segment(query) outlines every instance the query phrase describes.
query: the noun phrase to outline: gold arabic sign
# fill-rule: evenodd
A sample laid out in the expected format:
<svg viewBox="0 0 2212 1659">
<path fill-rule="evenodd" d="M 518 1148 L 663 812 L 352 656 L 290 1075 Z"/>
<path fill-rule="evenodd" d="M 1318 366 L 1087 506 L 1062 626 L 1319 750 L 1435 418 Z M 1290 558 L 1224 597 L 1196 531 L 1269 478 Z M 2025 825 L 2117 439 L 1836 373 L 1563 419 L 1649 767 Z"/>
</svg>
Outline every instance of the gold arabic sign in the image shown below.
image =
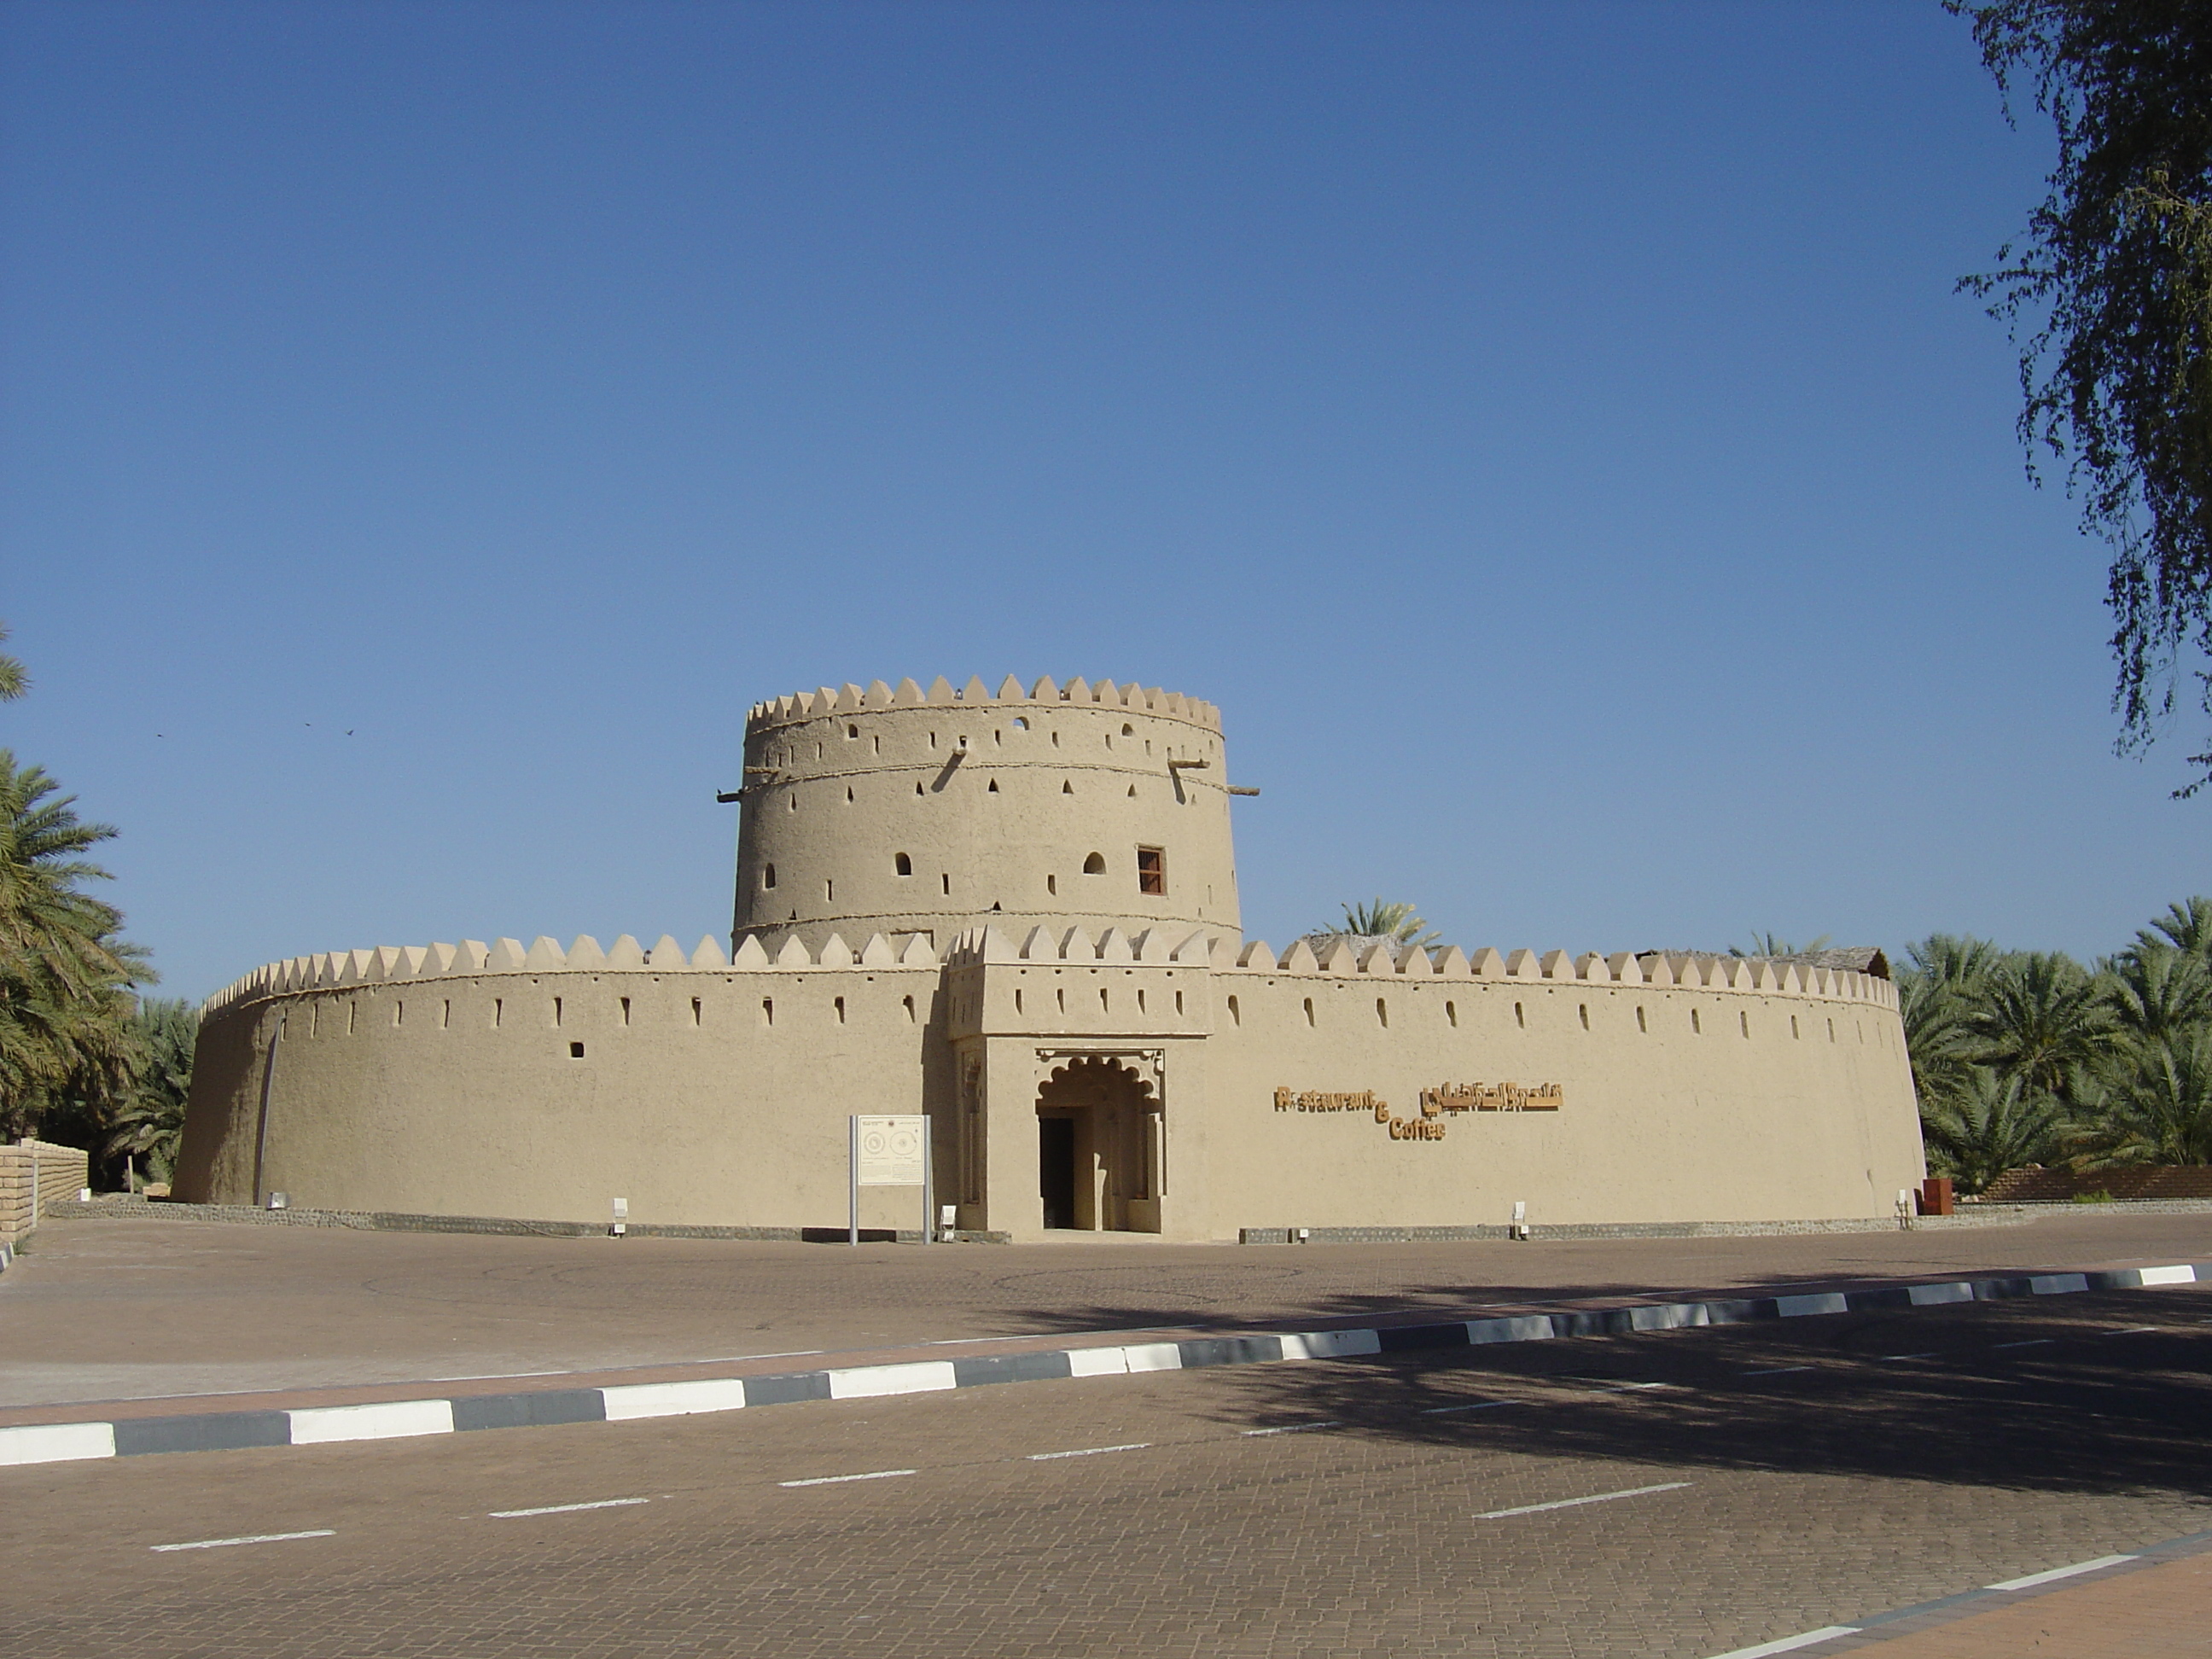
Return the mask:
<svg viewBox="0 0 2212 1659">
<path fill-rule="evenodd" d="M 1558 1083 L 1526 1085 L 1504 1082 L 1445 1085 L 1419 1091 L 1420 1118 L 1402 1119 L 1392 1113 L 1387 1102 L 1369 1091 L 1349 1092 L 1304 1091 L 1279 1086 L 1273 1095 L 1277 1112 L 1371 1114 L 1376 1123 L 1387 1126 L 1392 1140 L 1442 1141 L 1447 1134 L 1446 1115 L 1471 1111 L 1555 1111 L 1561 1109 L 1565 1092 Z"/>
</svg>

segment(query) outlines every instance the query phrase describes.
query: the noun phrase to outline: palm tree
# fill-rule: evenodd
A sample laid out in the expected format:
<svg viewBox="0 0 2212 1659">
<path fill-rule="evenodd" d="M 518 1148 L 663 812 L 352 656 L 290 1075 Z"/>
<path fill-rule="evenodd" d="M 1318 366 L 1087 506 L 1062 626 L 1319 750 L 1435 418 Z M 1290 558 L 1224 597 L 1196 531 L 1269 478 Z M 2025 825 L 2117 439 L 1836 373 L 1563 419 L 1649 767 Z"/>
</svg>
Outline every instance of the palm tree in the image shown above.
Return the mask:
<svg viewBox="0 0 2212 1659">
<path fill-rule="evenodd" d="M 2212 964 L 2165 943 L 2145 938 L 2108 963 L 2105 978 L 2107 1004 L 2123 1042 L 2135 1048 L 2174 1040 L 2212 1020 Z"/>
<path fill-rule="evenodd" d="M 1344 935 L 1383 939 L 1400 945 L 1425 948 L 1442 942 L 1439 935 L 1429 929 L 1411 903 L 1383 901 L 1379 896 L 1370 903 L 1341 906 L 1345 916 L 1342 927 L 1321 929 L 1307 937 Z"/>
<path fill-rule="evenodd" d="M 2161 944 L 2212 963 L 2212 897 L 2195 896 L 2185 902 L 2170 904 L 2166 915 L 2152 921 L 2148 928 L 2137 933 L 2137 950 Z"/>
<path fill-rule="evenodd" d="M 58 796 L 58 786 L 38 767 L 18 767 L 12 752 L 0 748 L 0 1128 L 22 1133 L 65 1091 L 114 1091 L 127 1080 L 136 1056 L 129 1026 L 133 1006 L 128 987 L 154 978 L 143 951 L 119 938 L 120 913 L 81 890 L 83 884 L 108 875 L 82 855 L 116 832 L 107 825 L 84 823 L 76 816 L 74 798 Z"/>
<path fill-rule="evenodd" d="M 1917 1091 L 1923 1101 L 1947 1097 L 1962 1088 L 1984 1051 L 1969 1023 L 1990 973 L 2002 957 L 1995 944 L 1977 939 L 1937 934 L 1909 946 L 1896 975 L 1902 1019 Z"/>
<path fill-rule="evenodd" d="M 2110 1052 L 2116 1038 L 2114 1020 L 2100 983 L 2069 957 L 2056 952 L 2019 952 L 2007 957 L 1989 974 L 1966 1022 L 1967 1030 L 1983 1046 L 1982 1060 L 2004 1077 L 2019 1079 L 2028 1093 L 2072 1101 L 2084 1072 Z"/>
<path fill-rule="evenodd" d="M 1968 1193 L 1980 1192 L 2005 1170 L 2043 1162 L 2057 1152 L 2064 1117 L 2063 1105 L 2051 1097 L 2032 1091 L 2022 1075 L 2002 1076 L 1984 1067 L 1970 1071 L 1956 1091 L 1922 1103 L 1923 1136 L 1934 1165 Z"/>
<path fill-rule="evenodd" d="M 14 701 L 21 697 L 28 690 L 28 679 L 21 661 L 12 654 L 0 651 L 0 702 Z M 0 643 L 4 643 L 9 636 L 9 630 L 4 623 L 0 623 Z"/>
<path fill-rule="evenodd" d="M 173 1170 L 187 1106 L 199 1019 L 191 1005 L 182 1000 L 152 999 L 142 1001 L 132 1020 L 139 1059 L 131 1084 L 107 1119 L 109 1133 L 101 1150 L 107 1158 L 143 1159 L 146 1176 L 153 1181 L 167 1182 Z"/>
<path fill-rule="evenodd" d="M 2212 1030 L 2201 1025 L 2185 1034 L 2146 1044 L 2131 1055 L 2132 1064 L 2114 1068 L 2078 1139 L 2087 1152 L 2081 1162 L 2092 1167 L 2144 1164 L 2163 1166 L 2212 1164 Z"/>
</svg>

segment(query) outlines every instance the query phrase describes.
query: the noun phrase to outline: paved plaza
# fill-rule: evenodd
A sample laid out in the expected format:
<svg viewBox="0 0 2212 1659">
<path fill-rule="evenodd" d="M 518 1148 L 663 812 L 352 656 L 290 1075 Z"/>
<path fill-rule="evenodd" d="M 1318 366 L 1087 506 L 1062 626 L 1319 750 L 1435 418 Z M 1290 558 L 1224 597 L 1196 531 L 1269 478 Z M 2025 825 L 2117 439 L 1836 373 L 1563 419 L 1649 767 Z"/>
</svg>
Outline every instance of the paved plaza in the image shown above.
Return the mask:
<svg viewBox="0 0 2212 1659">
<path fill-rule="evenodd" d="M 1808 1652 L 1881 1649 L 1885 1657 L 2203 1652 L 2212 1572 L 2193 1535 L 2212 1532 L 2212 1289 L 2199 1285 L 1857 1313 L 1707 1329 L 1047 1382 L 655 1420 L 0 1469 L 0 1653 L 15 1656 L 701 1655 L 1713 1656 L 1834 1626 L 1866 1626 Z M 199 1379 L 268 1390 L 431 1377 L 445 1358 L 556 1371 L 1141 1328 L 1244 1330 L 1622 1297 L 2212 1259 L 2212 1217 L 2057 1214 L 2030 1225 L 1772 1239 L 1274 1249 L 812 1247 L 375 1235 L 147 1221 L 58 1222 L 0 1281 L 0 1370 L 15 1413 Z M 1949 1599 L 2082 1562 L 2134 1555 L 2081 1578 Z"/>
</svg>

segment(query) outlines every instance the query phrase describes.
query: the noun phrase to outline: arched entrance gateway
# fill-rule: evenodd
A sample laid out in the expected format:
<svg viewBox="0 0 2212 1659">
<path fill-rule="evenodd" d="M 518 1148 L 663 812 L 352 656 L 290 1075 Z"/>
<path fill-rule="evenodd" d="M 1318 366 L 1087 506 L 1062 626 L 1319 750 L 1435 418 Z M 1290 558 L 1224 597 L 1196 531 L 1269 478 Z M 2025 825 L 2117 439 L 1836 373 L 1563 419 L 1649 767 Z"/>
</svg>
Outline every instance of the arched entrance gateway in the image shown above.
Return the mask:
<svg viewBox="0 0 2212 1659">
<path fill-rule="evenodd" d="M 1045 1227 L 1049 1230 L 1158 1231 L 1162 1109 L 1151 1082 L 1113 1057 L 1078 1057 L 1057 1065 L 1038 1091 L 1039 1187 Z"/>
</svg>

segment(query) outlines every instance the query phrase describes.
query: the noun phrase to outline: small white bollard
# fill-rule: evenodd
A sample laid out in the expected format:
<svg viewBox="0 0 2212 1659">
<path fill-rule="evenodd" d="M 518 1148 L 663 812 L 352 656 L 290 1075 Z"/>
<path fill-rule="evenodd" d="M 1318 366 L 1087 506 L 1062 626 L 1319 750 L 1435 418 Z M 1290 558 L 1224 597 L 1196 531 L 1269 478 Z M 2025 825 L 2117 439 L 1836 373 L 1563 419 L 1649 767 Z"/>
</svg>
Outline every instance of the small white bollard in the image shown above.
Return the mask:
<svg viewBox="0 0 2212 1659">
<path fill-rule="evenodd" d="M 612 1200 L 612 1219 L 609 1237 L 620 1237 L 626 1236 L 629 1206 L 625 1197 L 615 1197 Z"/>
<path fill-rule="evenodd" d="M 1527 1221 L 1527 1205 L 1525 1201 L 1516 1201 L 1513 1206 L 1510 1236 L 1517 1240 L 1527 1241 L 1532 1237 Z"/>
</svg>

